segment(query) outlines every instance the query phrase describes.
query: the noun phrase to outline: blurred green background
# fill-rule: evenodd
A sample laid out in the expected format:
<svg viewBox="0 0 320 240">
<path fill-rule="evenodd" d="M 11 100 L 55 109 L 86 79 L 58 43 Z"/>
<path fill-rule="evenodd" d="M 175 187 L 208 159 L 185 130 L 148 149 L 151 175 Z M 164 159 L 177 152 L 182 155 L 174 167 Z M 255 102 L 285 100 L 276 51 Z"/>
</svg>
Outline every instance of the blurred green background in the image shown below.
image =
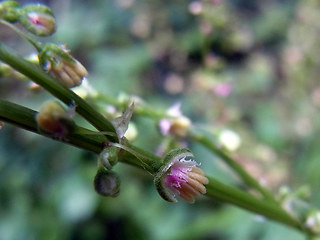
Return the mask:
<svg viewBox="0 0 320 240">
<path fill-rule="evenodd" d="M 85 65 L 89 72 L 88 80 L 93 87 L 104 93 L 117 97 L 123 93 L 140 96 L 155 108 L 164 110 L 177 102 L 181 102 L 184 115 L 190 117 L 198 130 L 211 133 L 218 142 L 227 131 L 236 136 L 239 145 L 230 153 L 247 168 L 249 172 L 276 193 L 282 185 L 295 189 L 303 185 L 310 187 L 311 192 L 310 203 L 319 207 L 320 153 L 319 141 L 320 121 L 319 115 L 320 99 L 319 75 L 320 71 L 320 2 L 316 0 L 244 0 L 205 0 L 201 1 L 137 0 L 53 0 L 40 2 L 49 5 L 55 14 L 58 28 L 56 34 L 43 40 L 64 44 L 71 49 L 74 56 Z M 122 178 L 121 195 L 116 198 L 103 198 L 95 193 L 93 187 L 97 156 L 87 152 L 27 132 L 6 124 L 0 132 L 0 240 L 67 239 L 81 240 L 116 239 L 151 239 L 262 240 L 305 239 L 302 235 L 293 230 L 233 207 L 202 198 L 192 205 L 182 202 L 170 204 L 160 198 L 152 184 L 152 177 L 140 170 L 120 164 L 115 168 Z M 30 91 L 29 82 L 4 76 L 0 80 L 0 97 L 37 110 L 44 100 L 53 98 L 44 91 Z M 133 143 L 154 153 L 165 140 L 159 133 L 156 121 L 135 115 L 133 119 L 139 135 Z M 187 143 L 208 174 L 228 183 L 237 183 L 237 179 L 219 159 L 195 143 Z M 0 39 L 26 57 L 34 50 L 5 26 L 0 26 Z M 100 111 L 105 111 L 107 105 L 99 103 Z M 19 1 L 26 4 L 32 1 Z"/>
</svg>

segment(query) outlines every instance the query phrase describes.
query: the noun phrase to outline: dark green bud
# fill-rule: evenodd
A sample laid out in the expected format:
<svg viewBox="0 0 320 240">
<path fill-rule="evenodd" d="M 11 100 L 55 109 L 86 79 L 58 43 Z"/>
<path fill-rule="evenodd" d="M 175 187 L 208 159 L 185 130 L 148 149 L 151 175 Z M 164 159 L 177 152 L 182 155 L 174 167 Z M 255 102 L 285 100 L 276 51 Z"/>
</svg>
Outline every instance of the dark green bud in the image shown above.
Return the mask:
<svg viewBox="0 0 320 240">
<path fill-rule="evenodd" d="M 94 185 L 95 191 L 99 194 L 103 196 L 110 197 L 116 197 L 119 195 L 120 189 L 120 179 L 118 175 L 118 174 L 113 171 L 101 168 L 99 168 L 96 175 L 94 179 Z"/>
</svg>

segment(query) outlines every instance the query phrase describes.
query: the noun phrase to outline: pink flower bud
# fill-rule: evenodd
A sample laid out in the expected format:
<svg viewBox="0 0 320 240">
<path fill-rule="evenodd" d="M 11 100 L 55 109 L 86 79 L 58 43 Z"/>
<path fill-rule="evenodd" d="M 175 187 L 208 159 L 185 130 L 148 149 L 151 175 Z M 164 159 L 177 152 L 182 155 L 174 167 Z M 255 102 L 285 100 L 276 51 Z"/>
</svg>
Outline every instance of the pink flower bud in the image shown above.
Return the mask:
<svg viewBox="0 0 320 240">
<path fill-rule="evenodd" d="M 197 167 L 199 165 L 196 161 L 192 160 L 193 154 L 187 149 L 174 149 L 167 154 L 164 159 L 164 164 L 157 174 L 154 181 L 158 191 L 161 196 L 166 200 L 172 202 L 177 202 L 176 195 L 180 196 L 182 198 L 186 201 L 190 203 L 194 203 L 196 197 L 206 193 L 206 189 L 204 185 L 209 183 L 208 179 L 206 178 L 204 173 L 201 169 Z"/>
<path fill-rule="evenodd" d="M 38 4 L 32 4 L 24 7 L 21 11 L 22 12 L 19 20 L 22 25 L 30 32 L 38 36 L 46 36 L 51 34 L 55 32 L 56 28 L 55 18 L 54 17 L 52 12 L 48 7 Z"/>
<path fill-rule="evenodd" d="M 55 23 L 55 19 L 51 16 L 47 14 L 39 13 L 35 12 L 31 12 L 27 14 L 31 26 L 29 26 L 29 29 L 33 28 L 32 33 L 33 31 L 36 35 L 43 36 L 49 35 L 55 32 L 56 27 Z"/>
</svg>

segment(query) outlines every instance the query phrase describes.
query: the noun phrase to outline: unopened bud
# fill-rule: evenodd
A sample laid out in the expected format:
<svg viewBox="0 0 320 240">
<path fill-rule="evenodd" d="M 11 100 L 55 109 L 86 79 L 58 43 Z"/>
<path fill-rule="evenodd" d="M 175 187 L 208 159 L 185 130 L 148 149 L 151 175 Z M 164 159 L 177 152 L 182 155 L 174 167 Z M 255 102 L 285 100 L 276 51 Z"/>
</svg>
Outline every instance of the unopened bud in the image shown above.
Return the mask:
<svg viewBox="0 0 320 240">
<path fill-rule="evenodd" d="M 64 46 L 60 47 L 54 44 L 46 44 L 38 55 L 40 64 L 41 66 L 53 74 L 61 84 L 68 88 L 71 88 L 80 85 L 84 77 L 88 75 L 88 73 L 84 66 L 70 55 L 67 50 Z"/>
<path fill-rule="evenodd" d="M 73 129 L 74 125 L 74 123 L 71 118 L 69 113 L 59 102 L 50 100 L 44 103 L 41 107 L 36 117 L 36 120 L 40 129 L 52 134 L 63 137 L 67 135 Z"/>
<path fill-rule="evenodd" d="M 173 119 L 165 118 L 160 120 L 159 125 L 160 131 L 164 136 L 170 134 L 176 137 L 181 138 L 186 137 L 187 134 L 191 125 L 191 122 L 187 117 L 183 116 L 178 116 L 180 117 L 172 118 Z"/>
<path fill-rule="evenodd" d="M 18 20 L 19 16 L 18 10 L 15 8 L 20 5 L 19 4 L 19 3 L 15 1 L 4 1 L 0 3 L 0 19 L 3 19 L 7 21 L 13 23 L 11 22 L 15 22 Z"/>
<path fill-rule="evenodd" d="M 43 5 L 37 4 L 32 4 L 26 6 L 21 9 L 20 22 L 28 31 L 38 36 L 46 36 L 51 34 L 55 32 L 56 28 L 56 25 L 54 16 L 51 10 L 47 7 Z"/>
<path fill-rule="evenodd" d="M 205 177 L 205 173 L 201 169 L 197 167 L 200 164 L 193 160 L 194 157 L 190 150 L 183 148 L 181 149 L 174 149 L 165 155 L 163 161 L 163 166 L 159 170 L 154 179 L 154 183 L 161 197 L 170 202 L 177 202 L 176 195 L 180 196 L 182 198 L 186 201 L 190 203 L 194 203 L 196 197 L 206 193 L 206 189 L 204 185 L 209 183 L 209 180 Z"/>
<path fill-rule="evenodd" d="M 102 168 L 99 168 L 95 177 L 94 181 L 94 185 L 95 191 L 99 194 L 103 196 L 112 197 L 116 197 L 119 195 L 120 189 L 120 179 L 117 173 L 113 172 L 113 171 Z"/>
</svg>

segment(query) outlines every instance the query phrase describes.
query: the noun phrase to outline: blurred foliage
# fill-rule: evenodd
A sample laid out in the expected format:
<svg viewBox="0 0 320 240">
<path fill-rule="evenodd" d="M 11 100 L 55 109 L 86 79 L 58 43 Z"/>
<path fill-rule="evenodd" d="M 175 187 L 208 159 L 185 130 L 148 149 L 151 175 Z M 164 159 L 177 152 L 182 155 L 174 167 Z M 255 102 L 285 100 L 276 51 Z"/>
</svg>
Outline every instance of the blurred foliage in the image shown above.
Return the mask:
<svg viewBox="0 0 320 240">
<path fill-rule="evenodd" d="M 99 91 L 116 97 L 123 93 L 141 96 L 152 106 L 164 110 L 176 102 L 181 101 L 183 113 L 194 121 L 194 126 L 201 131 L 208 131 L 218 139 L 227 128 L 240 136 L 241 145 L 232 155 L 247 168 L 250 173 L 277 193 L 282 184 L 294 189 L 307 184 L 312 192 L 311 203 L 319 207 L 320 190 L 320 150 L 318 136 L 320 129 L 320 89 L 318 78 L 320 71 L 320 58 L 318 53 L 320 26 L 320 3 L 316 0 L 229 1 L 225 0 L 178 1 L 158 0 L 151 1 L 139 0 L 77 0 L 50 0 L 41 2 L 51 6 L 57 19 L 58 33 L 45 40 L 67 44 L 76 58 L 89 69 L 89 81 Z M 202 198 L 195 205 L 166 203 L 157 194 L 152 184 L 151 176 L 129 166 L 115 166 L 122 180 L 120 197 L 114 198 L 102 198 L 95 193 L 92 182 L 95 174 L 97 157 L 91 154 L 15 128 L 6 124 L 0 132 L 0 239 L 24 240 L 41 239 L 186 239 L 281 240 L 285 238 L 296 240 L 305 239 L 299 233 L 280 225 L 269 222 L 238 209 Z M 0 92 L 1 97 L 36 109 L 51 96 L 43 91 L 30 91 L 29 81 L 5 76 L 5 71 L 1 67 Z M 194 143 L 189 144 L 207 173 L 227 182 L 237 184 L 237 180 L 223 164 L 206 150 Z M 155 121 L 134 115 L 133 120 L 137 127 L 139 135 L 134 144 L 155 152 L 162 142 Z M 8 29 L 1 25 L 0 38 L 23 55 L 32 54 L 32 48 Z M 105 112 L 105 104 L 99 104 L 100 110 Z"/>
</svg>

